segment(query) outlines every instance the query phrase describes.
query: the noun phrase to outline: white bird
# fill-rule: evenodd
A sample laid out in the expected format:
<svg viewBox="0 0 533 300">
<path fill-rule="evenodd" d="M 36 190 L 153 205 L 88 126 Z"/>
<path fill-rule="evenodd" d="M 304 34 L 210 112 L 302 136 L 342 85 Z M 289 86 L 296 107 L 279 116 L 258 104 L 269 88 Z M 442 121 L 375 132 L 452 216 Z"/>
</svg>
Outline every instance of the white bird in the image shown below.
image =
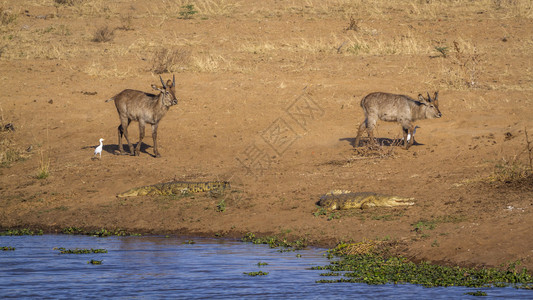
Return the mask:
<svg viewBox="0 0 533 300">
<path fill-rule="evenodd" d="M 94 157 L 96 157 L 96 155 L 99 155 L 101 159 L 101 153 L 103 149 L 103 143 L 104 139 L 102 138 L 100 138 L 99 143 L 100 141 L 100 145 L 97 147 L 96 148 L 94 152 Z"/>
<path fill-rule="evenodd" d="M 416 132 L 416 129 L 420 127 L 419 126 L 415 126 L 413 131 L 412 136 L 412 137 L 414 141 L 414 136 Z M 408 132 L 407 138 L 407 142 L 409 142 L 411 138 L 411 134 L 409 133 Z"/>
</svg>

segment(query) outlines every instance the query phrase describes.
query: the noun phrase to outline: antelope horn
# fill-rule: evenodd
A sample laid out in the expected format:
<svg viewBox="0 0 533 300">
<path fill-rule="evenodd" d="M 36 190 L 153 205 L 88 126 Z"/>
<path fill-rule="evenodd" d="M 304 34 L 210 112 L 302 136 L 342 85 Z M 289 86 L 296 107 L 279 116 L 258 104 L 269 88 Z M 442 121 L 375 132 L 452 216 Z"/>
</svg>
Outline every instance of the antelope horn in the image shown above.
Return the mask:
<svg viewBox="0 0 533 300">
<path fill-rule="evenodd" d="M 431 102 L 432 101 L 430 97 L 429 92 L 427 92 L 428 102 Z"/>
<path fill-rule="evenodd" d="M 172 86 L 175 87 L 175 76 L 173 73 L 173 81 Z"/>
<path fill-rule="evenodd" d="M 160 80 L 162 84 L 163 88 L 167 89 L 165 88 L 167 88 L 160 74 Z"/>
</svg>

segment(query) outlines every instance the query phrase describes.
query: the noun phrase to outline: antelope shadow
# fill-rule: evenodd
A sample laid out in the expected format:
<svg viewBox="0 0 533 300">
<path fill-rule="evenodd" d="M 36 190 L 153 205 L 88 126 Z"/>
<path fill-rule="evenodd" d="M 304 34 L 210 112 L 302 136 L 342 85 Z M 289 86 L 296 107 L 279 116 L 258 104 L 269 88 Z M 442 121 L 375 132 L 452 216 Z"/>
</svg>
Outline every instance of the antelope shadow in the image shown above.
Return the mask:
<svg viewBox="0 0 533 300">
<path fill-rule="evenodd" d="M 403 144 L 403 142 L 401 138 L 392 139 L 390 138 L 375 138 L 377 146 L 378 145 L 389 147 L 392 146 L 398 146 Z M 350 145 L 355 148 L 356 147 L 355 142 L 356 138 L 354 137 L 352 138 L 350 137 L 346 138 L 340 138 L 339 141 L 345 141 L 349 142 Z M 370 145 L 370 140 L 371 139 L 367 138 L 365 139 L 361 139 L 360 143 L 361 145 L 359 146 L 366 146 Z M 413 146 L 416 146 L 423 145 L 425 144 L 418 143 L 415 139 L 413 142 Z"/>
</svg>

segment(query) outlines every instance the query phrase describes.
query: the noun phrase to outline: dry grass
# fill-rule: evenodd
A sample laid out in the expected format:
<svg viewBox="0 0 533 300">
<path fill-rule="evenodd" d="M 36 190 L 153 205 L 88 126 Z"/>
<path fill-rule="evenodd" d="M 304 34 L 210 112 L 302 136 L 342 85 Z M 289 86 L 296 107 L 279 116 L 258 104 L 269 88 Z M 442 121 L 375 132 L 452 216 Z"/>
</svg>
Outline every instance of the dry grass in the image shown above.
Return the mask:
<svg viewBox="0 0 533 300">
<path fill-rule="evenodd" d="M 12 123 L 7 123 L 4 119 L 3 109 L 0 106 L 0 167 L 10 167 L 12 163 L 26 158 L 22 150 L 18 149 L 20 148 L 16 146 L 14 134 L 15 134 L 15 129 Z"/>
<path fill-rule="evenodd" d="M 3 130 L 3 125 L 1 130 L 0 128 L 0 167 L 10 167 L 12 163 L 24 159 L 23 152 L 16 146 L 14 137 L 14 133 L 10 131 Z"/>
<path fill-rule="evenodd" d="M 38 172 L 36 177 L 39 179 L 46 179 L 50 174 L 50 158 L 46 155 L 45 155 L 43 150 L 41 147 L 40 152 L 40 158 L 39 163 Z"/>
<path fill-rule="evenodd" d="M 3 27 L 11 24 L 15 22 L 17 18 L 17 15 L 10 10 L 5 8 L 2 6 L 0 6 L 0 25 Z"/>
<path fill-rule="evenodd" d="M 379 159 L 386 158 L 395 157 L 395 150 L 396 146 L 401 146 L 400 140 L 396 139 L 390 141 L 387 146 L 383 141 L 381 144 L 372 145 L 366 144 L 361 147 L 354 147 L 354 157 L 358 159 L 366 158 L 367 159 Z"/>
<path fill-rule="evenodd" d="M 152 64 L 151 71 L 157 74 L 177 72 L 183 71 L 188 69 L 191 61 L 191 54 L 189 50 L 181 48 L 168 48 L 164 47 L 158 49 L 153 52 L 151 59 Z"/>
<path fill-rule="evenodd" d="M 200 56 L 192 56 L 192 65 L 194 70 L 198 72 L 212 73 L 214 72 L 226 70 L 230 70 L 231 66 L 230 62 L 220 55 L 208 54 Z"/>
<path fill-rule="evenodd" d="M 532 143 L 529 139 L 527 128 L 524 130 L 525 140 L 524 150 L 509 158 L 503 157 L 495 167 L 493 173 L 484 181 L 500 183 L 518 183 L 528 179 L 533 179 L 533 147 Z M 527 157 L 526 159 L 522 158 L 525 153 Z"/>
<path fill-rule="evenodd" d="M 96 29 L 96 30 L 93 35 L 93 37 L 91 41 L 95 42 L 99 42 L 99 43 L 112 41 L 114 37 L 114 29 L 111 29 L 109 26 L 105 25 Z"/>
<path fill-rule="evenodd" d="M 127 68 L 123 68 L 119 67 L 115 61 L 108 63 L 102 63 L 98 61 L 92 61 L 91 63 L 81 70 L 83 72 L 91 76 L 106 78 L 126 78 L 130 76 L 134 73 L 129 66 Z"/>
<path fill-rule="evenodd" d="M 485 57 L 481 52 L 476 45 L 461 39 L 453 41 L 453 51 L 444 58 L 442 70 L 444 80 L 447 86 L 462 90 L 469 88 L 477 88 L 482 87 L 481 79 L 484 71 Z"/>
</svg>

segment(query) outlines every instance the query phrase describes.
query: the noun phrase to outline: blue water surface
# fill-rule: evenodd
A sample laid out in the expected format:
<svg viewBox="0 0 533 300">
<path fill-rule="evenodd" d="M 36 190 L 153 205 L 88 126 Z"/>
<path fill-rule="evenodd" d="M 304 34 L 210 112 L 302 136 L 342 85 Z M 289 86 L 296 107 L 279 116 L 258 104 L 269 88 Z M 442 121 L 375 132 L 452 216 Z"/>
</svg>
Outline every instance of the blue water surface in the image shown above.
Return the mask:
<svg viewBox="0 0 533 300">
<path fill-rule="evenodd" d="M 533 299 L 533 291 L 511 288 L 465 288 L 461 287 L 427 288 L 416 285 L 374 285 L 347 283 L 315 283 L 321 279 L 328 279 L 319 275 L 326 271 L 310 270 L 310 267 L 330 264 L 324 255 L 325 249 L 311 248 L 295 252 L 280 252 L 267 246 L 222 239 L 194 239 L 194 244 L 186 243 L 192 238 L 162 237 L 99 237 L 68 235 L 43 235 L 39 236 L 0 236 L 0 246 L 15 247 L 15 251 L 0 251 L 0 298 L 55 299 L 100 298 L 139 299 L 169 298 L 182 299 L 377 299 L 478 299 L 464 293 L 481 290 L 489 294 L 481 299 L 503 298 L 508 299 Z M 55 247 L 70 249 L 106 249 L 109 253 L 89 254 L 59 254 Z M 260 271 L 269 273 L 264 276 L 250 276 L 243 273 Z M 101 265 L 87 264 L 91 259 L 103 261 Z M 260 262 L 268 265 L 258 266 Z"/>
</svg>

